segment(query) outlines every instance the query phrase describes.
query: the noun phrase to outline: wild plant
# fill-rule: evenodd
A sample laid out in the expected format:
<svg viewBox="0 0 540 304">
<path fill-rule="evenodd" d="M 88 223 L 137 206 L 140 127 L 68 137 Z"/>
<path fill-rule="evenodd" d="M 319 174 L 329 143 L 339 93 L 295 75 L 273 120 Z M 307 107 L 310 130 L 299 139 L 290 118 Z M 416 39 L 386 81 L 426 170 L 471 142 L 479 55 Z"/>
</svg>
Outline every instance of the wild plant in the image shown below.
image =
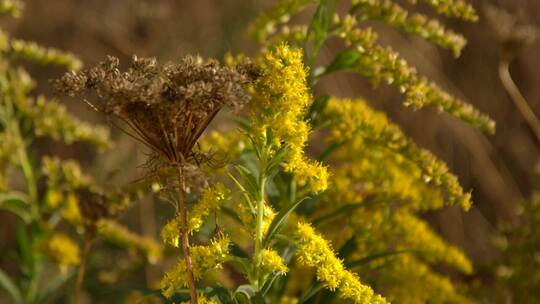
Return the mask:
<svg viewBox="0 0 540 304">
<path fill-rule="evenodd" d="M 114 221 L 114 217 L 128 205 L 129 201 L 137 197 L 137 191 L 126 188 L 121 190 L 105 188 L 86 174 L 76 160 L 63 159 L 54 155 L 43 155 L 37 148 L 36 142 L 51 141 L 58 145 L 83 144 L 95 150 L 104 150 L 111 146 L 108 128 L 85 123 L 68 112 L 64 105 L 53 99 L 33 93 L 36 84 L 20 63 L 21 60 L 44 65 L 56 65 L 73 71 L 81 68 L 81 61 L 72 54 L 49 48 L 45 48 L 35 43 L 17 39 L 0 29 L 0 210 L 8 212 L 14 216 L 15 245 L 11 247 L 8 240 L 2 241 L 1 258 L 6 265 L 14 265 L 5 270 L 0 269 L 0 285 L 9 295 L 14 303 L 43 303 L 61 299 L 77 298 L 83 282 L 87 259 L 93 240 L 99 235 L 123 247 L 139 250 L 153 263 L 160 257 L 162 248 L 154 241 L 136 235 Z M 3 16 L 20 17 L 23 8 L 21 1 L 0 1 L 0 12 Z"/>
<path fill-rule="evenodd" d="M 93 109 L 109 117 L 115 126 L 148 148 L 147 175 L 162 199 L 173 204 L 175 211 L 161 231 L 163 242 L 181 255 L 159 282 L 162 298 L 169 303 L 183 301 L 194 303 L 466 303 L 471 301 L 458 282 L 436 268 L 442 265 L 451 269 L 457 278 L 473 272 L 470 262 L 463 252 L 440 237 L 421 216 L 424 212 L 455 205 L 467 210 L 471 207 L 471 194 L 464 190 L 444 162 L 412 141 L 383 113 L 372 108 L 361 97 L 343 98 L 316 93 L 317 84 L 328 76 L 340 72 L 356 73 L 369 79 L 375 86 L 383 82 L 398 88 L 404 97 L 404 105 L 411 108 L 433 107 L 484 131 L 494 132 L 494 122 L 468 103 L 448 93 L 433 82 L 422 76 L 392 49 L 379 43 L 377 33 L 366 21 L 377 21 L 413 35 L 417 35 L 459 56 L 466 39 L 433 19 L 410 11 L 391 0 L 356 0 L 343 4 L 336 1 L 282 0 L 253 22 L 250 33 L 262 46 L 261 52 L 253 57 L 229 55 L 222 64 L 215 60 L 188 55 L 176 63 L 158 64 L 155 59 L 134 57 L 125 72 L 114 56 L 92 68 L 67 74 L 55 83 L 58 90 L 87 103 Z M 474 9 L 464 1 L 452 0 L 439 1 L 421 0 L 440 14 L 468 21 L 478 19 Z M 331 39 L 341 40 L 344 46 L 327 65 L 318 61 L 321 48 Z M 238 127 L 225 131 L 205 131 L 217 115 L 224 111 Z M 288 25 L 291 15 L 304 12 L 308 6 L 315 10 L 308 24 Z M 107 207 L 111 198 L 104 197 Z"/>
</svg>

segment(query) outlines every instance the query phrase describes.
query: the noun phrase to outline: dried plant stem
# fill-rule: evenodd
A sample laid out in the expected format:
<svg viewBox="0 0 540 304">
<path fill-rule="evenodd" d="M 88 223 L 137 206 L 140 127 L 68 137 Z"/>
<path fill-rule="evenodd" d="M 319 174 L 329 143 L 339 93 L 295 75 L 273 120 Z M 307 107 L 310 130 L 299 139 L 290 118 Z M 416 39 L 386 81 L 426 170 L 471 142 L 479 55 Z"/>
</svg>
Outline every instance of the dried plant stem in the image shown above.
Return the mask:
<svg viewBox="0 0 540 304">
<path fill-rule="evenodd" d="M 92 234 L 87 231 L 85 235 L 81 260 L 78 270 L 75 287 L 74 296 L 74 303 L 80 303 L 80 295 L 85 276 L 87 260 L 91 247 L 92 240 L 93 238 Z"/>
<path fill-rule="evenodd" d="M 526 100 L 513 80 L 509 71 L 510 60 L 501 60 L 499 64 L 499 76 L 505 89 L 520 112 L 534 133 L 538 141 L 540 141 L 540 122 L 532 110 L 529 106 Z"/>
<path fill-rule="evenodd" d="M 178 171 L 179 191 L 178 208 L 177 213 L 178 211 L 181 220 L 180 235 L 183 254 L 186 264 L 186 270 L 187 274 L 189 291 L 190 291 L 191 301 L 192 304 L 197 304 L 197 296 L 194 277 L 193 272 L 193 267 L 191 258 L 190 253 L 190 248 L 188 232 L 188 227 L 187 212 L 185 200 L 185 184 L 184 177 L 181 166 L 179 166 Z"/>
</svg>

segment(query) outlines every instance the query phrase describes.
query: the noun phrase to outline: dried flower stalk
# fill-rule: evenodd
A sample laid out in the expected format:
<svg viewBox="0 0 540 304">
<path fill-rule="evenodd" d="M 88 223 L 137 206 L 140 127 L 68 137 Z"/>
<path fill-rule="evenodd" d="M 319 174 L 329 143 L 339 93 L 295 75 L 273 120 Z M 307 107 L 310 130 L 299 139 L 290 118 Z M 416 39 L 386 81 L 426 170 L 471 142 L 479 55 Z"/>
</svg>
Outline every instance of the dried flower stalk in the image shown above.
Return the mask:
<svg viewBox="0 0 540 304">
<path fill-rule="evenodd" d="M 184 257 L 187 266 L 191 303 L 197 303 L 197 297 L 189 250 L 190 246 L 187 230 L 188 216 L 185 199 L 186 188 L 185 170 L 200 162 L 201 158 L 193 149 L 200 136 L 222 107 L 238 108 L 248 101 L 249 97 L 244 86 L 251 81 L 254 74 L 244 67 L 239 69 L 220 66 L 217 61 L 188 56 L 177 64 L 157 65 L 155 59 L 133 57 L 131 67 L 125 72 L 120 71 L 118 58 L 111 57 L 96 67 L 79 72 L 69 73 L 56 82 L 57 89 L 72 96 L 83 97 L 95 110 L 120 119 L 128 126 L 129 130 L 120 128 L 126 133 L 148 146 L 154 153 L 150 160 L 156 159 L 169 168 L 176 168 L 179 194 L 177 205 L 177 214 L 181 220 L 179 229 Z"/>
</svg>

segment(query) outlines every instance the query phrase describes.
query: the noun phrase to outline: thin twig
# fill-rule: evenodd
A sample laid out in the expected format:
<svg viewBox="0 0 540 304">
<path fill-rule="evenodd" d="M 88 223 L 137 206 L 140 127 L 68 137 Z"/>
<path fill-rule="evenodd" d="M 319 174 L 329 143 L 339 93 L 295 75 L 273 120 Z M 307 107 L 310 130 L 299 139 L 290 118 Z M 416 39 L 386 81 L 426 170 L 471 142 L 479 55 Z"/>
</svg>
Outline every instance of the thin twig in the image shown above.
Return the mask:
<svg viewBox="0 0 540 304">
<path fill-rule="evenodd" d="M 192 304 L 197 304 L 197 296 L 194 277 L 193 273 L 193 269 L 192 262 L 190 254 L 190 247 L 188 233 L 188 229 L 187 210 L 185 204 L 185 183 L 183 174 L 181 166 L 178 166 L 179 197 L 178 202 L 178 208 L 177 212 L 180 217 L 181 221 L 180 234 L 181 242 L 183 253 L 186 264 L 186 269 L 188 281 L 188 286 L 190 291 L 191 301 Z"/>
<path fill-rule="evenodd" d="M 532 110 L 529 106 L 527 101 L 521 93 L 519 89 L 513 80 L 509 71 L 510 60 L 502 59 L 499 64 L 499 76 L 504 87 L 511 99 L 522 115 L 527 123 L 534 133 L 538 141 L 540 141 L 540 122 Z"/>
<path fill-rule="evenodd" d="M 80 265 L 79 265 L 74 294 L 74 303 L 80 303 L 80 295 L 85 276 L 87 260 L 91 247 L 92 240 L 93 238 L 92 234 L 87 231 L 86 230 L 84 239 L 83 250 Z"/>
</svg>

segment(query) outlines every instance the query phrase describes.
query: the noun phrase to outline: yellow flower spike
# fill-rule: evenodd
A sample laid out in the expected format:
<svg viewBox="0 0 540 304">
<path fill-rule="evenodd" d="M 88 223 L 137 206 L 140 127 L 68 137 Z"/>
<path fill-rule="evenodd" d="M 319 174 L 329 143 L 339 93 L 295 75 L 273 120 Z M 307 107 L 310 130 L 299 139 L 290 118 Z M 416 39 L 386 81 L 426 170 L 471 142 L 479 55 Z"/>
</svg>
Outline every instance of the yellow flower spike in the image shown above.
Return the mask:
<svg viewBox="0 0 540 304">
<path fill-rule="evenodd" d="M 200 280 L 204 276 L 210 271 L 220 269 L 228 257 L 229 252 L 230 240 L 228 237 L 223 237 L 216 240 L 212 240 L 210 244 L 205 246 L 192 246 L 191 251 L 193 274 L 196 281 Z M 183 287 L 187 287 L 187 276 L 185 260 L 181 258 L 176 265 L 170 270 L 166 272 L 160 283 L 160 288 L 165 297 L 170 298 L 174 293 L 176 289 Z"/>
<path fill-rule="evenodd" d="M 205 217 L 209 215 L 213 211 L 219 210 L 221 204 L 226 198 L 228 191 L 222 183 L 217 184 L 209 187 L 204 190 L 197 204 L 193 208 L 190 213 L 190 216 L 188 220 L 188 230 L 190 234 L 192 234 L 197 231 L 203 223 Z"/>
<path fill-rule="evenodd" d="M 297 241 L 297 258 L 300 265 L 316 268 L 317 280 L 325 284 L 326 289 L 333 291 L 339 288 L 340 292 L 339 295 L 344 299 L 352 300 L 355 303 L 378 303 L 382 304 L 387 302 L 383 297 L 376 295 L 370 287 L 361 283 L 356 275 L 345 269 L 341 260 L 337 258 L 330 245 L 323 237 L 316 232 L 310 224 L 304 223 L 298 223 L 296 235 Z"/>
<path fill-rule="evenodd" d="M 171 220 L 165 225 L 163 227 L 161 231 L 161 237 L 164 243 L 170 245 L 174 247 L 178 247 L 179 246 L 180 230 L 180 224 L 177 217 L 176 217 Z"/>
<path fill-rule="evenodd" d="M 154 239 L 136 234 L 132 232 L 120 224 L 112 220 L 102 219 L 98 223 L 98 234 L 106 240 L 116 245 L 130 249 L 136 249 L 145 254 L 147 261 L 152 264 L 157 262 L 162 256 L 162 248 Z"/>
<path fill-rule="evenodd" d="M 420 172 L 415 180 L 423 180 L 424 184 L 437 187 L 449 205 L 458 204 L 466 211 L 471 207 L 470 194 L 464 191 L 459 184 L 457 177 L 450 173 L 445 163 L 438 159 L 430 152 L 417 146 L 413 141 L 406 137 L 399 127 L 390 121 L 384 113 L 375 110 L 368 106 L 366 102 L 360 99 L 355 100 L 330 98 L 325 114 L 327 119 L 333 122 L 332 131 L 328 139 L 332 143 L 339 143 L 348 142 L 345 151 L 340 157 L 348 160 L 352 157 L 358 158 L 358 154 L 366 150 L 366 144 L 371 150 L 375 147 L 382 150 L 386 150 L 388 155 L 398 154 L 416 167 Z"/>
<path fill-rule="evenodd" d="M 222 202 L 227 198 L 228 191 L 222 183 L 217 184 L 209 187 L 204 190 L 199 200 L 193 208 L 190 213 L 188 221 L 188 230 L 190 234 L 192 234 L 198 231 L 203 223 L 205 218 L 213 211 L 218 211 Z M 175 247 L 179 247 L 180 228 L 180 222 L 178 217 L 175 217 L 164 226 L 161 231 L 161 237 L 164 243 Z"/>
<path fill-rule="evenodd" d="M 293 174 L 300 185 L 308 185 L 313 192 L 321 192 L 326 190 L 328 175 L 326 168 L 318 162 L 308 159 L 303 152 L 310 132 L 309 125 L 304 120 L 305 113 L 312 101 L 307 85 L 307 70 L 303 64 L 302 50 L 291 48 L 285 44 L 281 44 L 262 55 L 258 63 L 261 70 L 261 75 L 254 85 L 253 90 L 254 97 L 252 102 L 254 126 L 264 126 L 263 134 L 267 130 L 271 130 L 273 135 L 273 149 L 279 148 L 283 144 L 288 144 L 289 153 L 285 161 L 284 170 Z"/>
</svg>

